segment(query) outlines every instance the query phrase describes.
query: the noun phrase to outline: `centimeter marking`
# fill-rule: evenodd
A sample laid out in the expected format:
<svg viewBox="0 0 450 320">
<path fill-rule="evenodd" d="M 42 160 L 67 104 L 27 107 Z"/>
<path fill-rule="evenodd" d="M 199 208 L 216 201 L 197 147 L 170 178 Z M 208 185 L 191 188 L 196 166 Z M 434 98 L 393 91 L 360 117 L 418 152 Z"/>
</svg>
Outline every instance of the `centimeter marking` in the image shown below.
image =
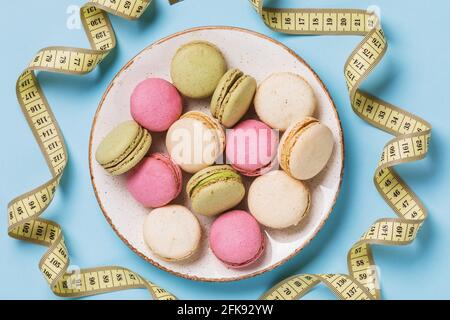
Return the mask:
<svg viewBox="0 0 450 320">
<path fill-rule="evenodd" d="M 375 22 L 372 15 L 367 13 L 366 11 L 330 9 L 305 9 L 291 10 L 287 12 L 280 9 L 268 9 L 263 11 L 263 19 L 273 30 L 280 31 L 287 33 L 296 33 L 301 32 L 305 34 L 334 34 L 338 35 L 347 34 L 363 34 L 372 29 Z"/>
</svg>

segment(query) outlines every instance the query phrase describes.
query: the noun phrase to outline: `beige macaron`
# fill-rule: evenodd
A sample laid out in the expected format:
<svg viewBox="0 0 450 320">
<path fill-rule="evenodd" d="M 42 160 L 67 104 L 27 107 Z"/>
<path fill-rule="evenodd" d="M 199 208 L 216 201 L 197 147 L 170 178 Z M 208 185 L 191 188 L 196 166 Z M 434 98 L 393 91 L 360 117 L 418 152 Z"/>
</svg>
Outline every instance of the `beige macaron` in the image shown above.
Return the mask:
<svg viewBox="0 0 450 320">
<path fill-rule="evenodd" d="M 219 122 L 213 118 L 201 112 L 196 111 L 192 111 L 185 114 L 169 128 L 166 137 L 166 147 L 173 161 L 179 165 L 185 172 L 191 173 L 195 173 L 213 164 L 223 152 L 225 147 L 225 134 L 223 129 Z"/>
<path fill-rule="evenodd" d="M 201 227 L 195 215 L 188 208 L 178 205 L 170 205 L 155 209 L 148 214 L 144 222 L 143 231 L 144 241 L 154 254 L 167 261 L 179 261 L 184 260 L 192 256 L 196 251 L 199 245 L 201 237 Z"/>
<path fill-rule="evenodd" d="M 315 118 L 308 117 L 293 125 L 285 132 L 280 142 L 278 153 L 278 159 L 281 166 L 288 174 L 297 179 L 302 180 L 307 180 L 312 178 L 322 171 L 328 162 L 332 154 L 334 145 L 334 138 L 330 129 Z"/>
<path fill-rule="evenodd" d="M 251 185 L 248 192 L 248 206 L 251 213 L 261 225 L 276 229 L 282 229 L 297 225 L 306 215 L 310 209 L 311 198 L 309 189 L 302 182 L 291 177 L 282 170 L 276 170 L 268 173 L 255 179 Z"/>
<path fill-rule="evenodd" d="M 306 80 L 296 74 L 288 72 L 274 73 L 264 80 L 259 86 L 255 95 L 254 104 L 256 112 L 261 120 L 271 127 L 282 131 L 286 130 L 291 124 L 308 116 L 312 116 L 315 111 L 317 103 L 313 90 Z"/>
</svg>

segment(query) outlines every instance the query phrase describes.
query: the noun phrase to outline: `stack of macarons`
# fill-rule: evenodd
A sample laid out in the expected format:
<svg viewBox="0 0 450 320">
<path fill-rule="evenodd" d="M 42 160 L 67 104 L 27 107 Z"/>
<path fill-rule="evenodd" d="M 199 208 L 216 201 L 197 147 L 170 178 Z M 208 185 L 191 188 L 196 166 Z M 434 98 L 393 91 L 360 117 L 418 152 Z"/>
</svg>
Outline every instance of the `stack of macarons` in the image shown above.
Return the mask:
<svg viewBox="0 0 450 320">
<path fill-rule="evenodd" d="M 228 68 L 225 57 L 216 45 L 205 41 L 194 41 L 182 45 L 174 54 L 170 68 L 171 82 L 158 78 L 149 78 L 136 85 L 130 99 L 130 114 L 133 119 L 118 125 L 104 139 L 97 148 L 96 157 L 98 163 L 111 175 L 125 174 L 125 184 L 132 197 L 143 206 L 150 209 L 143 226 L 143 239 L 153 253 L 163 259 L 176 262 L 194 257 L 200 245 L 202 229 L 197 214 L 213 219 L 209 232 L 209 243 L 212 253 L 229 268 L 242 268 L 250 265 L 262 257 L 267 244 L 262 227 L 282 229 L 297 225 L 307 214 L 311 206 L 311 194 L 304 180 L 309 180 L 323 170 L 332 154 L 334 142 L 333 134 L 325 125 L 313 117 L 318 105 L 313 90 L 306 80 L 296 74 L 283 72 L 270 75 L 258 85 L 253 77 L 236 68 Z M 183 102 L 187 99 L 203 99 L 210 98 L 209 112 L 190 111 L 183 114 Z M 163 132 L 167 153 L 152 151 L 152 133 Z M 190 204 L 183 207 L 182 187 L 186 181 L 185 195 Z M 258 118 L 252 119 L 248 112 L 253 106 Z M 278 132 L 284 132 L 280 140 Z M 228 164 L 220 164 L 225 158 Z M 248 212 L 240 209 L 248 207 Z M 282 170 L 276 170 L 279 164 Z"/>
</svg>

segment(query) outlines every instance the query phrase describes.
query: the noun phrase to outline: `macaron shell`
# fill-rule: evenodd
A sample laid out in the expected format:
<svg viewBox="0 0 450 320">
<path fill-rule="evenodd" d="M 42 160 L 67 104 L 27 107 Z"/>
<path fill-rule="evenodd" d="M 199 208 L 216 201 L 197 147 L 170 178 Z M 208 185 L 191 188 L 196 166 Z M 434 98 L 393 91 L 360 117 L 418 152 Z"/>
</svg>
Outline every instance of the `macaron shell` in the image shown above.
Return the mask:
<svg viewBox="0 0 450 320">
<path fill-rule="evenodd" d="M 220 123 L 214 118 L 203 113 L 198 111 L 190 111 L 183 115 L 182 118 L 192 118 L 202 122 L 206 127 L 210 129 L 213 134 L 215 139 L 218 141 L 220 154 L 223 153 L 225 146 L 225 142 L 226 138 L 224 130 Z"/>
<path fill-rule="evenodd" d="M 172 170 L 173 176 L 175 178 L 176 186 L 178 186 L 176 193 L 176 197 L 177 196 L 181 193 L 182 189 L 182 183 L 183 183 L 182 179 L 183 179 L 181 170 L 180 168 L 168 155 L 160 153 L 156 153 L 152 155 L 157 159 L 166 164 L 166 166 Z"/>
<path fill-rule="evenodd" d="M 131 115 L 140 125 L 149 130 L 155 132 L 159 132 L 166 131 L 170 126 L 174 122 L 181 116 L 182 110 L 182 99 L 176 88 L 169 82 L 163 79 L 155 78 L 150 78 L 140 82 L 131 95 L 130 102 Z"/>
<path fill-rule="evenodd" d="M 292 73 L 285 72 L 273 74 L 263 81 L 259 86 L 255 95 L 254 103 L 256 112 L 261 120 L 273 128 L 284 131 L 293 123 L 298 121 L 305 117 L 313 115 L 317 104 L 314 93 L 310 85 L 300 76 Z"/>
<path fill-rule="evenodd" d="M 177 121 L 170 127 L 166 136 L 166 146 L 171 157 L 185 172 L 194 173 L 199 171 L 213 164 L 222 153 L 224 149 L 224 135 L 223 130 L 219 126 L 212 128 L 208 126 L 209 122 L 205 122 L 198 118 L 191 117 L 192 113 L 186 113 L 181 119 Z M 201 141 L 193 141 L 199 137 Z"/>
<path fill-rule="evenodd" d="M 222 114 L 219 115 L 219 120 L 225 127 L 229 128 L 234 126 L 247 112 L 253 100 L 255 93 L 257 84 L 255 79 L 249 76 L 243 76 L 238 80 L 230 90 L 224 100 L 222 110 Z"/>
<path fill-rule="evenodd" d="M 141 130 L 139 125 L 134 121 L 130 120 L 122 123 L 117 126 L 112 130 L 108 134 L 102 141 L 99 145 L 96 151 L 96 159 L 99 164 L 104 165 L 115 160 L 123 155 L 132 144 L 137 145 L 140 141 L 137 139 Z"/>
<path fill-rule="evenodd" d="M 166 260 L 171 261 L 180 261 L 191 257 L 195 252 L 199 245 L 201 237 L 201 228 L 197 219 L 187 208 L 177 205 L 171 205 L 153 210 L 149 213 L 144 222 L 143 229 L 143 234 L 144 240 L 153 253 Z"/>
<path fill-rule="evenodd" d="M 259 168 L 260 169 L 249 171 L 251 170 L 245 170 L 241 168 L 231 165 L 233 169 L 234 169 L 240 173 L 241 174 L 247 177 L 256 177 L 260 176 L 269 172 L 277 165 L 277 161 L 272 161 L 272 162 L 263 167 Z M 276 159 L 277 158 L 273 159 L 276 160 Z"/>
<path fill-rule="evenodd" d="M 229 180 L 217 181 L 203 187 L 191 197 L 191 202 L 192 208 L 194 212 L 207 216 L 211 216 L 219 214 L 236 206 L 241 202 L 245 195 L 245 188 L 241 181 L 234 181 L 236 180 Z"/>
<path fill-rule="evenodd" d="M 277 150 L 278 138 L 277 133 L 263 122 L 251 119 L 243 121 L 228 132 L 226 148 L 226 155 L 228 160 L 235 169 L 247 176 L 258 176 L 271 168 L 275 161 Z"/>
<path fill-rule="evenodd" d="M 217 111 L 219 110 L 222 103 L 227 93 L 232 86 L 243 74 L 240 70 L 236 69 L 229 69 L 223 76 L 219 82 L 216 88 L 212 97 L 210 106 L 211 110 L 211 114 L 216 118 L 218 117 Z"/>
<path fill-rule="evenodd" d="M 212 95 L 220 80 L 226 71 L 226 62 L 220 50 L 214 45 L 208 42 L 202 41 L 194 41 L 186 44 L 179 48 L 173 58 L 171 66 L 171 76 L 174 84 L 181 93 L 186 96 L 192 98 L 205 98 Z"/>
<path fill-rule="evenodd" d="M 290 174 L 289 164 L 291 151 L 296 142 L 298 137 L 306 130 L 311 126 L 319 123 L 319 120 L 312 117 L 307 117 L 302 120 L 298 122 L 291 125 L 285 132 L 282 136 L 280 142 L 278 150 L 278 160 L 280 165 L 284 171 Z"/>
<path fill-rule="evenodd" d="M 289 154 L 289 174 L 293 176 L 294 178 L 302 180 L 307 180 L 312 178 L 322 171 L 331 157 L 334 145 L 334 139 L 331 130 L 326 126 L 320 123 L 315 124 L 310 126 L 300 134 L 291 150 Z"/>
<path fill-rule="evenodd" d="M 186 191 L 189 196 L 193 194 L 196 188 L 202 184 L 206 181 L 218 176 L 223 177 L 225 176 L 232 177 L 239 179 L 240 177 L 238 173 L 234 171 L 232 167 L 228 165 L 216 165 L 214 166 L 207 167 L 194 174 L 189 180 L 186 185 Z"/>
<path fill-rule="evenodd" d="M 144 129 L 144 133 L 140 143 L 136 147 L 125 159 L 115 166 L 111 168 L 107 168 L 108 172 L 113 175 L 120 175 L 125 173 L 129 171 L 138 165 L 142 159 L 146 156 L 151 146 L 152 139 L 149 133 Z"/>
<path fill-rule="evenodd" d="M 291 177 L 283 171 L 277 169 L 255 179 L 251 185 L 248 194 L 248 204 L 250 212 L 261 224 L 274 229 L 281 229 L 297 225 L 305 216 L 309 210 L 311 200 L 309 190 L 302 182 Z"/>
<path fill-rule="evenodd" d="M 179 168 L 173 163 L 166 161 L 167 158 L 159 154 L 153 154 L 145 159 L 128 174 L 126 181 L 127 188 L 134 198 L 145 207 L 154 208 L 161 207 L 167 204 L 176 198 L 179 194 L 181 190 L 181 173 Z"/>
<path fill-rule="evenodd" d="M 245 211 L 235 210 L 226 213 L 222 215 L 213 222 L 210 232 L 210 247 L 217 258 L 230 267 L 235 268 L 242 268 L 254 262 L 260 257 L 264 250 L 265 240 L 257 221 L 249 214 Z"/>
</svg>

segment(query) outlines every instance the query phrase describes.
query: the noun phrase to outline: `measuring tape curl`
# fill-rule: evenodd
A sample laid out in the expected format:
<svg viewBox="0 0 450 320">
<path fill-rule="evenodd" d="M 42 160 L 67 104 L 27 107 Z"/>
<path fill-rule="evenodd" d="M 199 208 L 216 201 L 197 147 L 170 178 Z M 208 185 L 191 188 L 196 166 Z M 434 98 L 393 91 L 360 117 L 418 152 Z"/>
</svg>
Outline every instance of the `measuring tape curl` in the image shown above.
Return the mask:
<svg viewBox="0 0 450 320">
<path fill-rule="evenodd" d="M 378 191 L 399 218 L 383 218 L 376 221 L 351 248 L 347 256 L 349 274 L 324 274 L 318 275 L 308 274 L 293 276 L 277 284 L 263 295 L 260 299 L 274 299 L 291 300 L 300 298 L 320 282 L 325 283 L 340 299 L 353 300 L 381 299 L 377 272 L 370 245 L 374 244 L 385 245 L 406 245 L 414 240 L 427 215 L 425 208 L 419 199 L 394 170 L 393 166 L 423 159 L 427 153 L 431 134 L 431 125 L 422 119 L 359 89 L 361 84 L 381 60 L 386 52 L 388 45 L 378 17 L 371 11 L 352 9 L 290 9 L 268 8 L 263 6 L 263 0 L 250 0 L 256 10 L 268 27 L 278 32 L 301 35 L 361 35 L 365 37 L 351 54 L 345 64 L 344 73 L 353 111 L 360 117 L 372 125 L 395 136 L 384 148 L 374 175 L 374 182 Z"/>
<path fill-rule="evenodd" d="M 108 17 L 108 13 L 132 20 L 139 18 L 150 4 L 152 0 L 91 0 L 80 9 L 80 16 L 91 47 L 86 49 L 67 47 L 48 47 L 39 51 L 18 80 L 16 85 L 17 97 L 22 110 L 46 160 L 52 176 L 50 180 L 37 188 L 12 200 L 8 206 L 8 234 L 17 239 L 42 245 L 49 248 L 39 262 L 39 267 L 51 289 L 56 295 L 64 297 L 79 297 L 134 288 L 147 288 L 154 299 L 162 300 L 177 299 L 172 294 L 148 281 L 136 273 L 125 268 L 116 266 L 84 269 L 74 273 L 67 272 L 70 262 L 61 227 L 57 223 L 40 217 L 52 201 L 67 164 L 68 156 L 64 139 L 54 116 L 36 77 L 35 71 L 42 71 L 71 74 L 85 74 L 93 70 L 116 46 L 114 31 Z"/>
</svg>

